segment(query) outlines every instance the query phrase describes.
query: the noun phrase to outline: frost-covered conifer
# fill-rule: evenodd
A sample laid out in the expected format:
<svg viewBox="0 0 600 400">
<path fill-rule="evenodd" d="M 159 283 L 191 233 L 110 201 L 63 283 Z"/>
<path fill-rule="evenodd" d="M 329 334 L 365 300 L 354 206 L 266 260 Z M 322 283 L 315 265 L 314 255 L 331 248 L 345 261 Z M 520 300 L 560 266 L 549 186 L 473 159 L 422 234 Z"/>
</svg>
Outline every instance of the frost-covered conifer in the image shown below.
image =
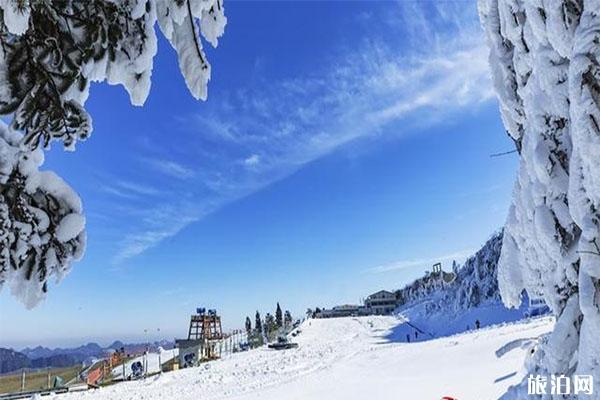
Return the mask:
<svg viewBox="0 0 600 400">
<path fill-rule="evenodd" d="M 58 280 L 68 271 L 70 262 L 81 258 L 85 245 L 84 218 L 82 214 L 82 206 L 79 197 L 62 179 L 51 171 L 37 171 L 43 160 L 43 152 L 39 150 L 31 151 L 22 149 L 20 145 L 23 138 L 21 134 L 10 131 L 4 123 L 0 121 L 0 288 L 5 284 L 10 284 L 12 292 L 28 307 L 33 307 L 47 291 L 49 278 L 54 275 Z"/>
<path fill-rule="evenodd" d="M 544 339 L 529 364 L 533 374 L 590 374 L 600 382 L 600 313 L 598 300 L 600 293 L 600 118 L 600 0 L 479 0 L 480 16 L 490 49 L 490 64 L 505 126 L 520 155 L 520 165 L 511 208 L 506 225 L 499 271 L 499 283 L 503 300 L 509 305 L 515 306 L 520 303 L 522 290 L 543 296 L 558 319 L 554 331 Z M 506 398 L 522 398 L 527 394 L 524 384 L 508 393 Z"/>
<path fill-rule="evenodd" d="M 150 90 L 153 59 L 157 51 L 156 24 L 177 52 L 181 72 L 192 95 L 198 99 L 206 99 L 211 70 L 202 46 L 203 39 L 215 47 L 224 29 L 226 21 L 221 0 L 0 0 L 0 113 L 10 121 L 9 127 L 0 126 L 0 289 L 9 282 L 14 295 L 31 308 L 45 296 L 51 275 L 59 279 L 69 270 L 71 261 L 80 258 L 84 250 L 84 220 L 79 197 L 54 173 L 37 171 L 44 158 L 39 147 L 47 148 L 52 141 L 61 141 L 66 149 L 73 150 L 77 141 L 86 139 L 92 131 L 92 120 L 84 108 L 92 81 L 123 85 L 134 105 L 143 105 Z"/>
<path fill-rule="evenodd" d="M 501 231 L 493 234 L 475 254 L 467 259 L 461 268 L 455 261 L 452 266 L 454 274 L 454 280 L 448 283 L 442 281 L 441 277 L 429 274 L 412 282 L 396 292 L 398 303 L 401 307 L 410 307 L 421 301 L 426 300 L 428 312 L 458 312 L 472 308 L 484 303 L 500 301 L 497 276 L 497 266 L 500 255 L 503 235 Z"/>
</svg>

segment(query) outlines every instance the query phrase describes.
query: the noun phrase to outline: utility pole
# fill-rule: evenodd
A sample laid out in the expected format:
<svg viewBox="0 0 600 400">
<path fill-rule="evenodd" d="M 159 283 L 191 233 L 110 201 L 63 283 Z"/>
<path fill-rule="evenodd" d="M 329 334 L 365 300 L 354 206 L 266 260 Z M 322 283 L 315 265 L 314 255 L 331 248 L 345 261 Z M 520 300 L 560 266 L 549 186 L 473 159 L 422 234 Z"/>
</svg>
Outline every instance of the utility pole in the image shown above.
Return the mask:
<svg viewBox="0 0 600 400">
<path fill-rule="evenodd" d="M 144 353 L 143 358 L 144 374 L 144 378 L 147 377 L 148 369 L 147 357 L 149 349 L 148 329 L 144 329 L 144 331 L 146 339 L 146 350 Z"/>
<path fill-rule="evenodd" d="M 158 361 L 159 373 L 161 374 L 163 373 L 161 357 L 161 353 L 160 349 L 163 347 L 159 346 L 158 353 Z M 160 341 L 160 328 L 157 328 L 157 331 L 159 339 Z"/>
<path fill-rule="evenodd" d="M 21 391 L 24 392 L 25 390 L 25 368 L 23 368 L 22 373 L 21 387 Z"/>
</svg>

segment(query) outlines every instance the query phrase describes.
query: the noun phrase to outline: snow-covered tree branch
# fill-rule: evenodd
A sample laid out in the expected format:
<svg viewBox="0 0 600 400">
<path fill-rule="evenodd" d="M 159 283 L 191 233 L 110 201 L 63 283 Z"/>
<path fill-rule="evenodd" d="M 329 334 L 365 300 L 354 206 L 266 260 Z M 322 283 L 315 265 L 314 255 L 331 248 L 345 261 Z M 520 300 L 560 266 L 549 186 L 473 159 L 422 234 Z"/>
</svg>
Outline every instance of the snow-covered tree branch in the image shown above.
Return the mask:
<svg viewBox="0 0 600 400">
<path fill-rule="evenodd" d="M 150 91 L 153 59 L 157 51 L 156 23 L 178 54 L 180 70 L 192 95 L 198 99 L 206 99 L 211 69 L 202 47 L 203 39 L 216 47 L 226 23 L 222 0 L 0 0 L 0 114 L 7 117 L 11 125 L 0 127 L 0 241 L 0 288 L 9 281 L 15 295 L 28 306 L 36 305 L 45 295 L 49 278 L 53 275 L 60 279 L 69 269 L 70 262 L 84 254 L 84 221 L 79 197 L 54 173 L 37 171 L 44 158 L 39 147 L 48 147 L 52 141 L 59 140 L 69 150 L 74 150 L 76 142 L 88 138 L 92 130 L 92 121 L 84 107 L 92 81 L 124 85 L 133 105 L 143 105 Z"/>
<path fill-rule="evenodd" d="M 60 178 L 51 171 L 37 171 L 43 160 L 43 153 L 40 149 L 33 151 L 23 150 L 20 145 L 23 139 L 21 134 L 10 131 L 4 123 L 0 123 L 0 285 L 10 282 L 12 291 L 28 308 L 37 304 L 47 291 L 49 278 L 53 275 L 60 279 L 69 269 L 70 261 L 77 260 L 82 256 L 85 246 L 84 218 L 82 214 L 82 204 L 76 193 Z"/>
<path fill-rule="evenodd" d="M 597 299 L 600 293 L 600 182 L 600 0 L 479 0 L 480 16 L 490 48 L 490 63 L 504 123 L 520 154 L 520 165 L 512 204 L 506 226 L 499 268 L 499 283 L 503 299 L 509 305 L 518 305 L 523 290 L 543 296 L 557 317 L 556 329 L 544 339 L 530 363 L 533 374 L 592 374 L 598 383 L 600 379 L 600 311 Z M 527 394 L 525 384 L 508 393 L 506 398 L 522 398 Z"/>
</svg>

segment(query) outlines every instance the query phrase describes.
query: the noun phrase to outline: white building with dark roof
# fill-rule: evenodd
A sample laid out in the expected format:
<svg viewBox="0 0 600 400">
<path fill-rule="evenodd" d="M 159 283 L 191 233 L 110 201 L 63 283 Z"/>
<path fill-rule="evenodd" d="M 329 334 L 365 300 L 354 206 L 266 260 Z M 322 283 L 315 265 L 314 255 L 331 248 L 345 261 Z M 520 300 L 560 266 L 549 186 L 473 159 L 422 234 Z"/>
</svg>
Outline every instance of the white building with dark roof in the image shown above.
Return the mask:
<svg viewBox="0 0 600 400">
<path fill-rule="evenodd" d="M 365 306 L 370 314 L 379 315 L 384 315 L 389 314 L 393 312 L 397 306 L 397 301 L 396 294 L 385 290 L 382 290 L 372 294 L 365 299 Z"/>
<path fill-rule="evenodd" d="M 319 313 L 318 317 L 323 318 L 329 318 L 344 317 L 364 315 L 368 313 L 364 306 L 344 304 L 346 305 L 342 305 L 336 306 L 331 309 L 324 309 Z"/>
</svg>

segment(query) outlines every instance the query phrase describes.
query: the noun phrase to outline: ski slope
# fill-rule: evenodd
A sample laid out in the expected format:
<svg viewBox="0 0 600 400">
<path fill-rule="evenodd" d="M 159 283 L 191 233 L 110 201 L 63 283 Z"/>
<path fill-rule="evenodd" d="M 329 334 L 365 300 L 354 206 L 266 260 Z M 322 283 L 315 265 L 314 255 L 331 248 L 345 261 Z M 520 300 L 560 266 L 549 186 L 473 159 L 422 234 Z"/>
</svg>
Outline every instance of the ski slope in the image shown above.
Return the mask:
<svg viewBox="0 0 600 400">
<path fill-rule="evenodd" d="M 299 335 L 295 338 L 300 348 L 283 351 L 275 351 L 264 348 L 234 354 L 222 360 L 204 364 L 200 367 L 172 372 L 138 381 L 127 382 L 83 393 L 61 395 L 61 399 L 118 400 L 142 399 L 147 400 L 169 399 L 186 400 L 206 399 L 265 400 L 302 400 L 315 399 L 334 400 L 396 399 L 437 400 L 444 396 L 453 396 L 460 400 L 478 400 L 495 399 L 509 387 L 522 379 L 521 368 L 525 355 L 522 349 L 513 350 L 498 360 L 494 352 L 513 340 L 539 336 L 552 328 L 553 322 L 550 317 L 490 327 L 476 331 L 418 343 L 395 342 L 393 332 L 401 320 L 394 317 L 359 317 L 349 318 L 308 320 L 301 325 Z"/>
</svg>

